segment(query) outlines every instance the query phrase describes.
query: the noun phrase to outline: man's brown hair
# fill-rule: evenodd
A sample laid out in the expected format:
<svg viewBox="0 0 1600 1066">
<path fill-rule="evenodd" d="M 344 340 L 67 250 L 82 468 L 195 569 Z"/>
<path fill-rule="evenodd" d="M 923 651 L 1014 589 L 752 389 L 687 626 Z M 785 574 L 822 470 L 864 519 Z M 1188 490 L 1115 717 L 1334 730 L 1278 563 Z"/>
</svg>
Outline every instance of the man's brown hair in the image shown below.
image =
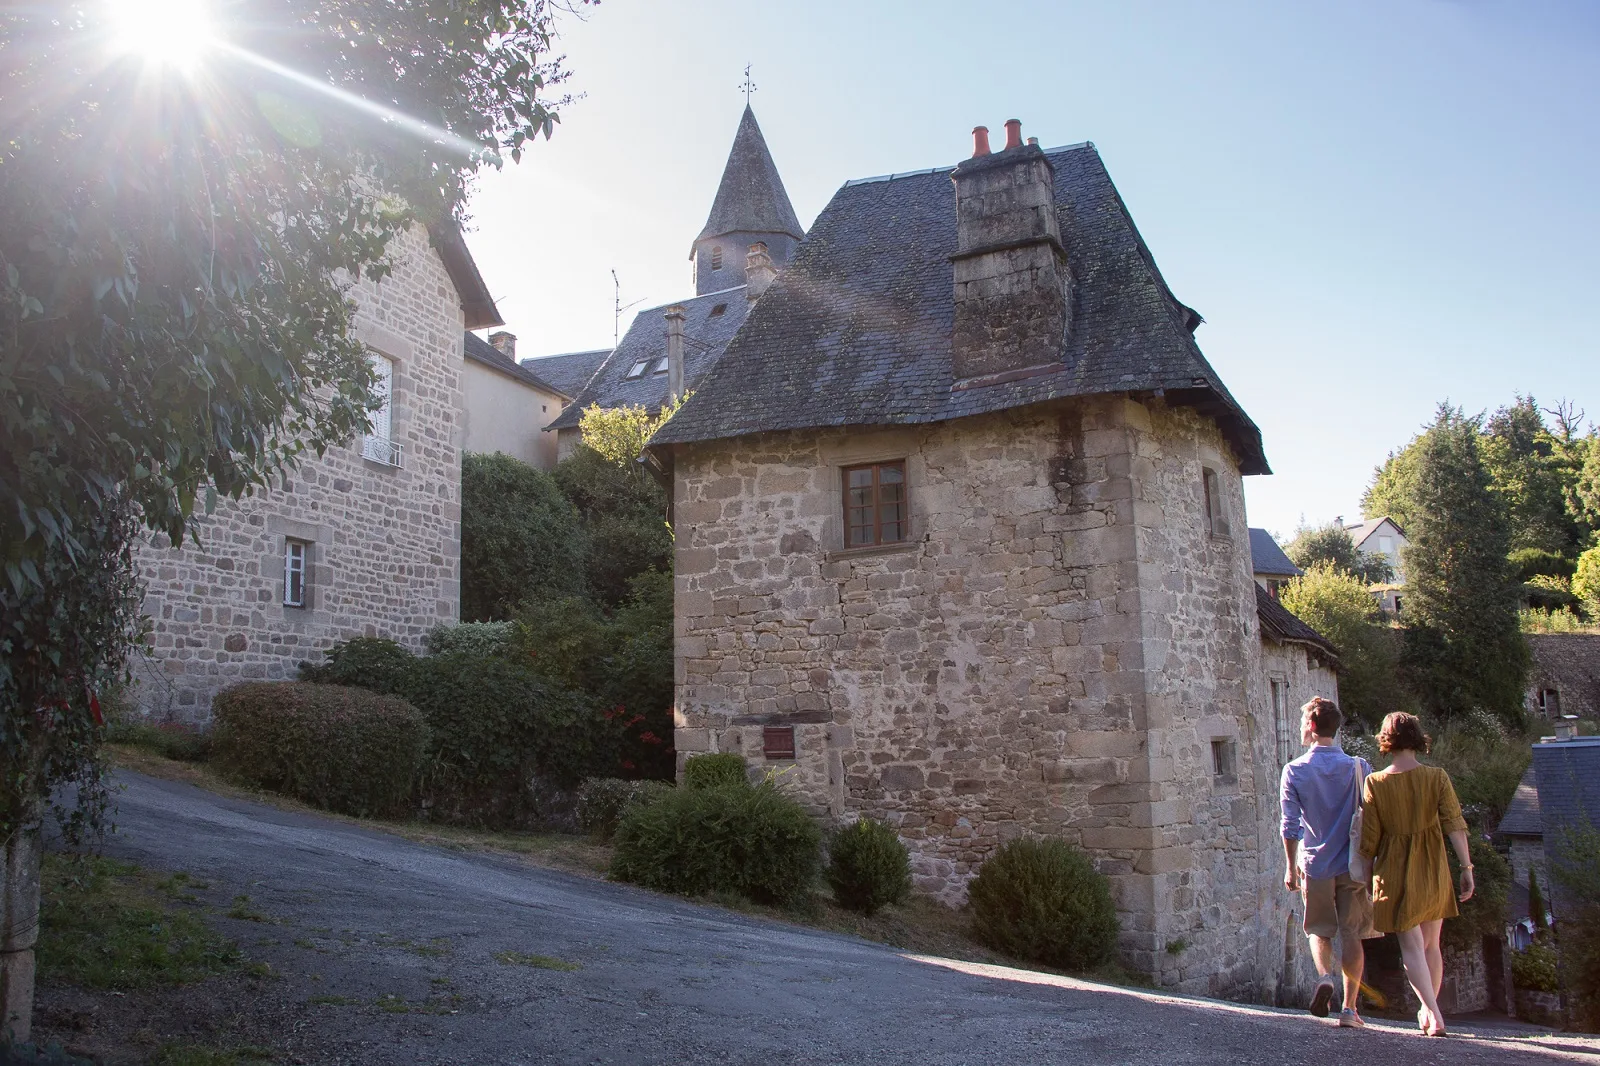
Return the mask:
<svg viewBox="0 0 1600 1066">
<path fill-rule="evenodd" d="M 1342 724 L 1342 715 L 1337 705 L 1332 701 L 1322 697 L 1315 697 L 1302 706 L 1302 712 L 1310 715 L 1314 732 L 1319 737 L 1330 738 L 1336 736 Z"/>
<path fill-rule="evenodd" d="M 1404 712 L 1393 712 L 1384 719 L 1377 738 L 1379 751 L 1386 754 L 1403 750 L 1411 750 L 1418 753 L 1428 753 L 1432 739 L 1425 733 L 1417 716 Z"/>
</svg>

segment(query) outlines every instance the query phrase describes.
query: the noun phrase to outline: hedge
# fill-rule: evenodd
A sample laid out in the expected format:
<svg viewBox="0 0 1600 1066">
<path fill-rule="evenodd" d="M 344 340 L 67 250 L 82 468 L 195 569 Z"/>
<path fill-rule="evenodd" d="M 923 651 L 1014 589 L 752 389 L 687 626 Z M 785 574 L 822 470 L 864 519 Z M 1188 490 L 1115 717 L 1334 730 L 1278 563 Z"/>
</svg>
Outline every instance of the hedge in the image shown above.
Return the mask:
<svg viewBox="0 0 1600 1066">
<path fill-rule="evenodd" d="M 968 889 L 975 937 L 983 943 L 1015 958 L 1073 970 L 1089 969 L 1112 958 L 1119 925 L 1106 879 L 1080 850 L 1060 840 L 1019 839 L 1009 842 L 984 864 Z"/>
<path fill-rule="evenodd" d="M 428 748 L 429 730 L 422 713 L 402 699 L 352 687 L 295 682 L 262 682 L 241 684 L 217 694 L 213 704 L 212 760 L 224 773 L 253 786 L 288 795 L 326 809 L 364 816 L 398 816 L 410 811 L 413 791 Z"/>
<path fill-rule="evenodd" d="M 911 892 L 911 873 L 908 851 L 892 827 L 863 816 L 854 823 L 835 832 L 829 840 L 829 861 L 827 879 L 836 900 L 841 906 L 870 915 L 887 905 L 904 903 Z"/>
</svg>

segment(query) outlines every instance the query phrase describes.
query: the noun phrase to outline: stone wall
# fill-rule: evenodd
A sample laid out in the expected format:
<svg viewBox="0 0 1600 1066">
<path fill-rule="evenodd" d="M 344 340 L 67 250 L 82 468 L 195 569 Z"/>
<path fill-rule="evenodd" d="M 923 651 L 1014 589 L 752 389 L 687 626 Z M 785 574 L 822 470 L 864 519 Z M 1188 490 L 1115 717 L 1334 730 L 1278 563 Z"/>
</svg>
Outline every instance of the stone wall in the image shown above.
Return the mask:
<svg viewBox="0 0 1600 1066">
<path fill-rule="evenodd" d="M 1529 634 L 1527 640 L 1532 657 L 1525 703 L 1527 712 L 1533 717 L 1552 717 L 1548 708 L 1541 706 L 1539 697 L 1541 689 L 1558 692 L 1559 714 L 1600 720 L 1600 634 Z"/>
<path fill-rule="evenodd" d="M 1190 411 L 1107 396 L 918 427 L 774 434 L 678 448 L 675 460 L 678 752 L 738 751 L 761 765 L 765 726 L 793 726 L 797 750 L 787 776 L 819 812 L 841 819 L 864 813 L 893 823 L 912 850 L 917 886 L 953 904 L 964 898 L 966 882 L 1003 840 L 1026 834 L 1061 837 L 1088 849 L 1112 882 L 1122 920 L 1121 953 L 1129 963 L 1182 990 L 1270 999 L 1283 966 L 1286 902 L 1269 903 L 1266 888 L 1277 879 L 1276 763 L 1263 763 L 1272 721 L 1253 692 L 1260 656 L 1241 484 L 1235 462 L 1214 425 Z M 839 471 L 847 465 L 905 459 L 913 537 L 902 545 L 844 551 Z M 1212 536 L 1205 518 L 1202 466 L 1217 470 L 1228 531 Z M 1273 935 L 1277 957 L 1260 948 L 1261 933 Z"/>
<path fill-rule="evenodd" d="M 401 446 L 400 466 L 363 459 L 360 439 L 308 461 L 282 485 L 236 502 L 225 500 L 199 524 L 199 541 L 172 550 L 161 536 L 142 546 L 137 560 L 145 588 L 144 610 L 151 622 L 150 653 L 139 661 L 136 700 L 147 714 L 204 723 L 217 690 L 243 680 L 293 678 L 299 661 L 316 658 L 333 642 L 355 636 L 385 636 L 417 648 L 428 629 L 459 617 L 461 383 L 463 318 L 457 293 L 422 229 L 404 236 L 399 266 L 381 285 L 361 280 L 352 293 L 358 304 L 357 336 L 394 361 L 391 438 Z M 308 601 L 305 607 L 284 606 L 284 553 L 286 536 L 309 542 Z"/>
</svg>

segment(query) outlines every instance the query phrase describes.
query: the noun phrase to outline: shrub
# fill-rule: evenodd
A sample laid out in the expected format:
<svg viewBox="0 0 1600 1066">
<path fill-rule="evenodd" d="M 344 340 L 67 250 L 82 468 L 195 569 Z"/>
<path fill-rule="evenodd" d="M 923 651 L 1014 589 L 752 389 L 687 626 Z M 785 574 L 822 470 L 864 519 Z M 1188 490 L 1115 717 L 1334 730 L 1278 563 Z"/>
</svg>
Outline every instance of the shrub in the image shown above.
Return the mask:
<svg viewBox="0 0 1600 1066">
<path fill-rule="evenodd" d="M 1488 936 L 1503 937 L 1507 916 L 1508 896 L 1512 877 L 1509 863 L 1486 841 L 1474 833 L 1469 840 L 1469 851 L 1474 867 L 1475 892 L 1471 899 L 1459 905 L 1459 916 L 1445 920 L 1441 939 L 1452 948 L 1469 948 Z M 1453 847 L 1448 847 L 1452 885 L 1458 885 L 1460 874 Z"/>
<path fill-rule="evenodd" d="M 321 808 L 359 815 L 395 815 L 407 812 L 430 735 L 422 715 L 404 700 L 355 688 L 297 682 L 245 683 L 219 693 L 214 699 L 213 760 L 224 772 L 251 785 L 298 798 Z"/>
<path fill-rule="evenodd" d="M 1591 618 L 1600 623 L 1600 545 L 1586 551 L 1579 556 L 1571 582 L 1571 590 L 1584 604 Z"/>
<path fill-rule="evenodd" d="M 359 687 L 382 693 L 395 693 L 403 684 L 406 673 L 415 658 L 410 651 L 393 640 L 381 638 L 357 638 L 335 644 L 325 652 L 325 660 L 322 664 L 299 663 L 300 680 L 321 684 Z"/>
<path fill-rule="evenodd" d="M 734 785 L 739 786 L 749 786 L 749 779 L 745 758 L 735 753 L 717 753 L 692 756 L 686 761 L 683 773 L 683 786 L 687 789 L 708 789 Z"/>
<path fill-rule="evenodd" d="M 531 594 L 560 596 L 582 593 L 587 542 L 577 511 L 563 495 L 552 475 L 504 454 L 465 453 L 462 466 L 461 587 L 461 618 L 470 621 L 502 620 L 510 617 Z"/>
<path fill-rule="evenodd" d="M 1541 992 L 1558 992 L 1560 988 L 1558 973 L 1558 957 L 1555 948 L 1544 942 L 1535 942 L 1525 949 L 1512 953 L 1511 964 L 1513 983 L 1517 988 Z"/>
<path fill-rule="evenodd" d="M 1558 885 L 1556 934 L 1560 947 L 1560 972 L 1563 986 L 1569 991 L 1572 1015 L 1575 1022 L 1588 1031 L 1600 1031 L 1600 831 L 1584 817 L 1577 825 L 1569 827 L 1558 836 L 1556 859 L 1548 874 Z"/>
<path fill-rule="evenodd" d="M 627 780 L 615 778 L 591 778 L 583 782 L 578 791 L 577 817 L 580 828 L 603 840 L 611 839 L 622 816 L 635 805 L 648 805 L 673 789 L 670 784 L 660 781 Z"/>
<path fill-rule="evenodd" d="M 1511 802 L 1518 784 L 1531 761 L 1529 738 L 1505 730 L 1497 718 L 1486 712 L 1462 714 L 1456 722 L 1441 728 L 1430 722 L 1427 729 L 1434 738 L 1430 759 L 1449 773 L 1467 820 L 1477 831 L 1488 832 L 1495 827 Z"/>
<path fill-rule="evenodd" d="M 575 787 L 584 778 L 614 771 L 614 726 L 591 703 L 564 687 L 546 683 L 524 663 L 463 653 L 453 653 L 413 659 L 400 687 L 401 694 L 425 715 L 433 740 L 423 791 L 434 801 L 436 817 L 478 825 L 519 825 L 538 814 L 533 788 L 537 781 L 563 788 Z"/>
<path fill-rule="evenodd" d="M 452 625 L 439 625 L 429 632 L 425 639 L 425 648 L 431 654 L 464 653 L 491 656 L 505 653 L 511 646 L 518 627 L 512 621 L 496 622 L 469 622 Z"/>
<path fill-rule="evenodd" d="M 974 935 L 982 942 L 1012 957 L 1072 970 L 1089 969 L 1111 959 L 1119 927 L 1107 880 L 1080 850 L 1060 840 L 1020 839 L 1007 843 L 982 868 L 969 887 Z"/>
<path fill-rule="evenodd" d="M 552 474 L 561 491 L 581 515 L 588 546 L 584 567 L 588 590 L 601 605 L 624 603 L 630 594 L 629 579 L 650 569 L 669 574 L 672 568 L 672 533 L 666 522 L 667 498 L 665 490 L 636 462 L 615 463 L 585 444 L 558 465 Z"/>
<path fill-rule="evenodd" d="M 841 906 L 870 915 L 887 905 L 904 903 L 912 890 L 909 855 L 905 846 L 891 827 L 863 816 L 854 823 L 834 833 L 830 838 L 827 879 L 836 900 Z"/>
<path fill-rule="evenodd" d="M 687 895 L 729 891 L 763 903 L 794 904 L 809 895 L 820 868 L 821 830 L 800 804 L 783 794 L 770 779 L 754 787 L 677 788 L 669 791 L 652 804 L 630 808 L 617 826 L 611 876 L 654 889 Z"/>
<path fill-rule="evenodd" d="M 1512 551 L 1508 558 L 1517 581 L 1528 582 L 1539 576 L 1570 579 L 1576 570 L 1576 561 L 1558 553 L 1541 548 L 1529 547 Z"/>
<path fill-rule="evenodd" d="M 107 722 L 105 742 L 142 748 L 168 759 L 190 762 L 203 762 L 210 756 L 211 736 L 195 727 L 173 722 L 155 723 L 120 720 Z"/>
</svg>

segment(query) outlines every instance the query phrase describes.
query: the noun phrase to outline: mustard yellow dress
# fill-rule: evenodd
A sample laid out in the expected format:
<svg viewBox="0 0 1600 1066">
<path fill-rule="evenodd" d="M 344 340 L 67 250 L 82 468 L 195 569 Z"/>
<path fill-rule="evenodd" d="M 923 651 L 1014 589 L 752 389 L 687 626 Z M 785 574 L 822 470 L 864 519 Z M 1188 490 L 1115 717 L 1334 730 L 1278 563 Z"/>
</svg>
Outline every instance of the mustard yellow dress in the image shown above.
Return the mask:
<svg viewBox="0 0 1600 1066">
<path fill-rule="evenodd" d="M 1444 769 L 1421 765 L 1403 773 L 1388 769 L 1370 774 L 1365 783 L 1360 853 L 1372 862 L 1373 925 L 1379 932 L 1401 932 L 1425 922 L 1457 916 L 1458 910 L 1446 854 L 1445 834 L 1467 829 L 1453 785 Z"/>
</svg>

